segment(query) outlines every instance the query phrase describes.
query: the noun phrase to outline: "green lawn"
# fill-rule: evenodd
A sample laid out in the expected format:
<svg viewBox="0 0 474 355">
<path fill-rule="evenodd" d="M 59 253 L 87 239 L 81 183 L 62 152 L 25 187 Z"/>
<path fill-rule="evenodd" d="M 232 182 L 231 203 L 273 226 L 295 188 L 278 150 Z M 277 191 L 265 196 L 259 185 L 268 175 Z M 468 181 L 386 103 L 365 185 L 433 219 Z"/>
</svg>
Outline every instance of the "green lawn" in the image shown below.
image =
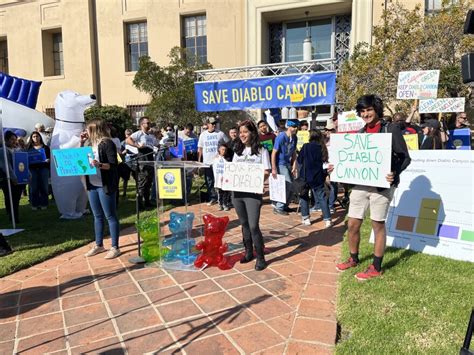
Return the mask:
<svg viewBox="0 0 474 355">
<path fill-rule="evenodd" d="M 338 354 L 360 354 L 375 353 L 380 354 L 411 353 L 458 354 L 464 338 L 471 310 L 474 305 L 474 264 L 398 249 L 388 248 L 384 260 L 385 272 L 382 278 L 365 282 L 359 282 L 353 277 L 355 269 L 341 273 L 337 309 L 338 321 L 341 327 L 340 340 L 336 348 Z M 368 236 L 370 232 L 370 225 L 366 219 L 363 228 L 363 240 L 360 253 L 362 264 L 356 271 L 362 271 L 371 263 L 373 244 L 368 243 Z M 345 239 L 343 250 L 343 259 L 348 256 L 348 245 Z"/>
<path fill-rule="evenodd" d="M 93 216 L 89 215 L 77 220 L 64 221 L 59 219 L 59 214 L 53 202 L 47 210 L 33 211 L 28 204 L 28 197 L 22 197 L 19 215 L 21 223 L 16 227 L 26 230 L 20 233 L 7 237 L 9 243 L 16 252 L 0 259 L 0 277 L 4 276 L 33 265 L 57 255 L 84 245 L 94 240 L 93 225 Z M 132 179 L 128 188 L 129 193 L 126 198 L 120 198 L 118 212 L 122 229 L 135 225 L 135 187 Z M 8 220 L 5 209 L 3 194 L 0 193 L 0 228 L 11 228 L 11 224 Z M 144 211 L 141 216 L 154 215 L 155 211 Z"/>
</svg>

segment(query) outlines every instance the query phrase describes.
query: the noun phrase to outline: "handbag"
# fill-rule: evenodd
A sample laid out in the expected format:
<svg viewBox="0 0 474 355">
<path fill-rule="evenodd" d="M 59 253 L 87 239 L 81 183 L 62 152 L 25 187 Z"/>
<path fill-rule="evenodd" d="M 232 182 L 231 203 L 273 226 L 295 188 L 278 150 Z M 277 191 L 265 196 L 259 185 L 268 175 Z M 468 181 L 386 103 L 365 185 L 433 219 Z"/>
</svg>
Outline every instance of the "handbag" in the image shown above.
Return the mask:
<svg viewBox="0 0 474 355">
<path fill-rule="evenodd" d="M 305 159 L 303 159 L 303 164 L 302 168 L 303 172 L 303 176 L 302 177 L 300 176 L 293 181 L 292 185 L 292 189 L 297 196 L 298 194 L 298 197 L 302 197 L 307 196 L 311 188 L 305 179 L 306 177 L 306 166 Z"/>
</svg>

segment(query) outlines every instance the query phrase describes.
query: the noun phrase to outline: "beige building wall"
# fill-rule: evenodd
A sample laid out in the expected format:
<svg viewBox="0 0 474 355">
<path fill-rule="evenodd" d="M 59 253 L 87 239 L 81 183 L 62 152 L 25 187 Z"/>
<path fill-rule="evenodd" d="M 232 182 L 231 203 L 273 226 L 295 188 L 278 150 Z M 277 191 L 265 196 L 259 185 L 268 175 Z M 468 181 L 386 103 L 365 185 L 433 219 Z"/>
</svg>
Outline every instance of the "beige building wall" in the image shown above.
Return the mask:
<svg viewBox="0 0 474 355">
<path fill-rule="evenodd" d="M 208 61 L 216 68 L 261 64 L 269 62 L 268 23 L 301 19 L 305 18 L 305 11 L 309 11 L 309 18 L 349 14 L 352 20 L 351 46 L 360 41 L 371 42 L 373 24 L 379 23 L 384 6 L 384 0 L 82 0 L 0 0 L 0 38 L 8 38 L 9 74 L 43 82 L 40 92 L 37 109 L 42 110 L 53 105 L 58 92 L 69 89 L 85 94 L 92 93 L 99 94 L 103 104 L 126 106 L 130 104 L 147 104 L 149 97 L 134 88 L 132 83 L 135 72 L 126 72 L 125 23 L 146 20 L 147 24 L 149 56 L 160 65 L 168 65 L 169 60 L 167 56 L 171 47 L 181 45 L 182 17 L 190 15 L 206 14 L 207 50 Z M 61 29 L 63 39 L 64 75 L 54 76 L 45 76 L 45 69 L 48 65 L 43 54 L 45 32 Z M 412 0 L 399 0 L 412 9 L 418 1 Z M 97 37 L 92 31 L 97 25 Z M 95 3 L 96 22 L 93 16 Z"/>
<path fill-rule="evenodd" d="M 0 4 L 0 37 L 6 37 L 8 45 L 9 69 L 9 74 L 24 78 L 43 82 L 40 92 L 37 108 L 39 110 L 52 106 L 57 93 L 66 89 L 71 89 L 84 93 L 93 93 L 93 83 L 92 56 L 90 38 L 90 29 L 88 25 L 89 11 L 89 1 L 81 1 L 67 0 L 62 2 L 54 1 L 20 2 L 4 0 Z M 43 60 L 43 39 L 44 31 L 54 30 L 61 29 L 64 49 L 64 75 L 58 76 L 44 76 L 44 68 L 50 65 Z M 50 47 L 46 42 L 44 47 Z"/>
<path fill-rule="evenodd" d="M 97 72 L 95 67 L 96 59 L 94 37 L 92 30 L 94 23 L 92 0 L 40 0 L 27 2 L 11 0 L 0 0 L 0 38 L 7 37 L 10 75 L 43 82 L 38 101 L 37 109 L 42 110 L 53 105 L 58 92 L 69 89 L 85 94 L 94 93 L 99 94 L 103 104 L 124 106 L 128 104 L 146 104 L 149 100 L 148 96 L 134 88 L 132 83 L 135 72 L 126 72 L 125 23 L 146 20 L 147 24 L 149 56 L 160 65 L 169 65 L 168 53 L 172 47 L 181 45 L 181 21 L 184 16 L 200 14 L 206 14 L 207 28 L 207 59 L 215 67 L 226 67 L 241 66 L 245 64 L 244 35 L 244 0 L 96 0 L 98 64 Z M 48 31 L 61 28 L 63 40 L 64 75 L 56 76 L 45 76 L 43 54 L 43 31 Z M 97 81 L 96 72 L 100 74 Z"/>
</svg>

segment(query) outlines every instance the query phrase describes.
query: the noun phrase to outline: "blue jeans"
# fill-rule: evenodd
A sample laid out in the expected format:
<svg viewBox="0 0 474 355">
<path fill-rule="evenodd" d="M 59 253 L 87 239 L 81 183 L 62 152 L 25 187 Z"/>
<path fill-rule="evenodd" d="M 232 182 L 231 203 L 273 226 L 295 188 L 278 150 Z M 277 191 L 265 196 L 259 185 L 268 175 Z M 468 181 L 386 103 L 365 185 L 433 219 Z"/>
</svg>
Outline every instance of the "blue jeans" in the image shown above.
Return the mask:
<svg viewBox="0 0 474 355">
<path fill-rule="evenodd" d="M 329 203 L 329 207 L 330 209 L 334 209 L 335 207 L 335 202 L 337 198 L 338 190 L 338 183 L 336 182 L 331 182 L 330 185 Z"/>
<path fill-rule="evenodd" d="M 107 220 L 112 241 L 112 247 L 119 248 L 119 224 L 116 211 L 116 192 L 109 195 L 105 193 L 102 187 L 92 187 L 88 192 L 89 201 L 94 217 L 94 221 L 95 241 L 98 246 L 103 246 L 104 228 L 104 218 Z"/>
<path fill-rule="evenodd" d="M 49 174 L 49 169 L 45 167 L 37 169 L 31 169 L 31 180 L 30 199 L 32 207 L 48 207 L 48 190 L 49 186 L 48 182 Z"/>
<path fill-rule="evenodd" d="M 330 220 L 331 217 L 329 207 L 326 198 L 324 189 L 324 185 L 322 185 L 312 189 L 313 195 L 315 200 L 321 207 L 324 220 Z M 301 214 L 303 218 L 309 218 L 310 215 L 309 210 L 309 198 L 310 197 L 306 196 L 301 198 L 300 199 Z"/>
<path fill-rule="evenodd" d="M 283 210 L 287 208 L 288 207 L 288 203 L 291 192 L 291 184 L 293 180 L 290 167 L 285 165 L 278 165 L 278 166 L 277 170 L 278 174 L 283 175 L 285 176 L 286 186 L 286 203 L 278 202 L 276 202 L 275 207 L 276 209 Z"/>
</svg>

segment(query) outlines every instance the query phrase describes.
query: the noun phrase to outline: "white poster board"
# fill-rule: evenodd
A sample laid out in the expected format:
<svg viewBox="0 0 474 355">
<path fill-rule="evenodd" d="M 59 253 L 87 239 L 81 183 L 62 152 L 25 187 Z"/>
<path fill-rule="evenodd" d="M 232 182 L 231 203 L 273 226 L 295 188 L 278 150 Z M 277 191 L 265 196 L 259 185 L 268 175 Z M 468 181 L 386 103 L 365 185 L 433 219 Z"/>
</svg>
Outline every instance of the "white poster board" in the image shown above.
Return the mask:
<svg viewBox="0 0 474 355">
<path fill-rule="evenodd" d="M 285 177 L 284 175 L 280 175 L 278 174 L 275 180 L 272 175 L 268 178 L 269 182 L 270 200 L 273 201 L 279 202 L 286 203 L 286 184 Z"/>
<path fill-rule="evenodd" d="M 432 150 L 410 151 L 411 163 L 407 169 L 401 174 L 400 184 L 396 190 L 390 206 L 386 223 L 387 233 L 387 245 L 399 248 L 410 249 L 428 254 L 442 256 L 458 260 L 474 262 L 474 155 L 474 151 Z M 373 243 L 373 234 L 370 239 Z"/>
<path fill-rule="evenodd" d="M 427 70 L 425 71 L 411 71 L 399 72 L 397 88 L 397 99 L 413 99 L 432 98 L 436 98 L 437 94 L 440 71 L 438 70 Z"/>
<path fill-rule="evenodd" d="M 248 192 L 253 193 L 263 194 L 264 182 L 264 168 L 263 164 L 239 162 L 225 162 L 224 169 L 222 187 L 223 190 L 232 191 Z"/>
<path fill-rule="evenodd" d="M 217 188 L 222 189 L 222 185 L 224 176 L 225 159 L 221 157 L 218 161 L 214 161 L 212 165 L 213 172 L 214 176 L 214 187 Z"/>
<path fill-rule="evenodd" d="M 465 112 L 465 98 L 443 98 L 439 99 L 420 100 L 419 105 L 419 113 L 442 113 L 461 112 Z"/>
<path fill-rule="evenodd" d="M 349 111 L 345 112 L 342 112 L 342 113 L 338 115 L 338 127 L 337 131 L 340 132 L 356 132 L 358 131 L 365 126 L 365 123 L 362 118 L 357 115 L 356 111 Z"/>
<path fill-rule="evenodd" d="M 388 187 L 390 186 L 386 179 L 386 175 L 390 173 L 391 169 L 391 133 L 361 134 L 356 134 L 347 133 L 343 134 L 335 134 L 331 135 L 331 143 L 329 146 L 329 162 L 335 167 L 331 174 L 331 181 L 360 185 L 380 187 Z"/>
</svg>

